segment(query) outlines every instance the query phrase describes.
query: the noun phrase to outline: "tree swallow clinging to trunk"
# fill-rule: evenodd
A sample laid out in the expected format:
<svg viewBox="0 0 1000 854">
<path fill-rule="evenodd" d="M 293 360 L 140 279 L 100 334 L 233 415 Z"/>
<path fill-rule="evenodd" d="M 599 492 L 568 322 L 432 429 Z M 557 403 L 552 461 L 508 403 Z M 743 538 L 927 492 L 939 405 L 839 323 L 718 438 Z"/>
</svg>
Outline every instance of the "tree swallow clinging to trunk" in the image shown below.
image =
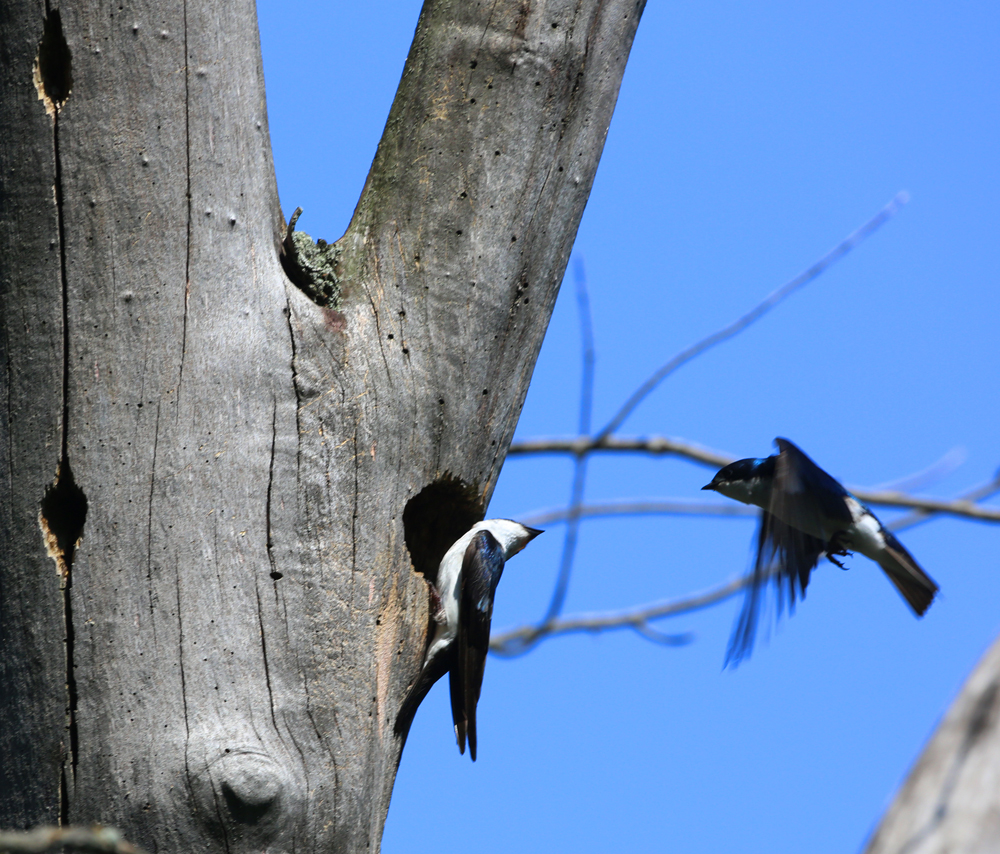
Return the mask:
<svg viewBox="0 0 1000 854">
<path fill-rule="evenodd" d="M 396 734 L 405 734 L 420 703 L 435 682 L 449 670 L 452 714 L 460 753 L 464 754 L 467 738 L 471 757 L 475 762 L 477 749 L 476 710 L 481 688 L 488 649 L 495 592 L 506 560 L 519 552 L 542 531 L 506 519 L 490 519 L 478 523 L 451 546 L 440 563 L 433 591 L 438 600 L 437 625 L 434 637 L 428 649 L 421 673 L 405 699 L 395 722 Z"/>
<path fill-rule="evenodd" d="M 790 610 L 794 609 L 797 585 L 803 599 L 811 572 L 822 556 L 844 569 L 838 558 L 854 550 L 877 562 L 918 617 L 924 614 L 939 588 L 890 531 L 886 530 L 873 513 L 788 439 L 776 438 L 779 453 L 765 458 L 739 460 L 721 469 L 703 489 L 716 491 L 733 499 L 762 508 L 753 576 L 727 651 L 726 664 L 736 664 L 750 653 L 765 582 L 774 577 L 778 589 L 780 614 L 786 583 Z"/>
</svg>

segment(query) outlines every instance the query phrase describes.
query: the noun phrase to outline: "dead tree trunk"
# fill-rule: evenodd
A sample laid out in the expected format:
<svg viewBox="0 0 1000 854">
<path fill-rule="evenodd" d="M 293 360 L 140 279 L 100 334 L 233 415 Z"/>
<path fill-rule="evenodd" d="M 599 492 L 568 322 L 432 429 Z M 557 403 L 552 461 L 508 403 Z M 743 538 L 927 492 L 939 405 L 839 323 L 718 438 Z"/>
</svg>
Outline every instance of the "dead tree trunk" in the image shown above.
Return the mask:
<svg viewBox="0 0 1000 854">
<path fill-rule="evenodd" d="M 0 826 L 101 821 L 155 851 L 377 850 L 403 742 L 392 732 L 395 712 L 420 666 L 428 625 L 426 584 L 413 570 L 432 571 L 448 543 L 483 513 L 500 472 L 603 145 L 643 0 L 560 2 L 427 0 L 372 171 L 348 231 L 332 252 L 340 300 L 321 307 L 288 281 L 278 258 L 283 229 L 270 152 L 254 4 L 248 0 L 74 4 L 6 0 L 0 17 Z"/>
<path fill-rule="evenodd" d="M 1000 850 L 1000 778 L 1000 640 L 996 640 L 983 657 L 948 711 L 865 849 L 865 854 L 985 854 Z"/>
</svg>

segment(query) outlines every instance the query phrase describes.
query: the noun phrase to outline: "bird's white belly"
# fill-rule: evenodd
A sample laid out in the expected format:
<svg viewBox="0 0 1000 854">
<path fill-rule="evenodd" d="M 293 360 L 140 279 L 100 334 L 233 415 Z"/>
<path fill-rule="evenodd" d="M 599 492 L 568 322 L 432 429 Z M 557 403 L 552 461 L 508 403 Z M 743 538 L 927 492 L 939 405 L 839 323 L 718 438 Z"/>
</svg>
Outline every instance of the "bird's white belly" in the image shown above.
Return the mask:
<svg viewBox="0 0 1000 854">
<path fill-rule="evenodd" d="M 465 552 L 475 532 L 470 530 L 451 546 L 439 565 L 438 575 L 435 586 L 443 608 L 445 621 L 437 625 L 434 637 L 425 658 L 425 664 L 433 659 L 437 653 L 448 646 L 457 636 L 460 615 L 459 609 L 461 570 Z"/>
<path fill-rule="evenodd" d="M 877 562 L 885 547 L 885 543 L 881 531 L 881 525 L 877 518 L 863 507 L 856 499 L 850 497 L 846 500 L 854 518 L 854 522 L 844 533 L 842 537 L 845 546 Z"/>
</svg>

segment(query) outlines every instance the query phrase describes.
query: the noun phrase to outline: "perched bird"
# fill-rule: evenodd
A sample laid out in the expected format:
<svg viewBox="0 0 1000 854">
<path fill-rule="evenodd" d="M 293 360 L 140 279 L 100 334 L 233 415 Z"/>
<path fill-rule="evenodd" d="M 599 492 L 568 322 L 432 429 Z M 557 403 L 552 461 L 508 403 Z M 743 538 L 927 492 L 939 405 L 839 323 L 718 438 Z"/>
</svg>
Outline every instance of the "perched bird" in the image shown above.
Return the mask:
<svg viewBox="0 0 1000 854">
<path fill-rule="evenodd" d="M 426 654 L 422 671 L 404 701 L 395 723 L 395 732 L 405 734 L 420 703 L 432 686 L 445 673 L 449 671 L 452 715 L 460 753 L 464 754 L 467 738 L 471 757 L 475 762 L 477 750 L 476 710 L 481 688 L 488 649 L 495 592 L 506 560 L 519 552 L 542 531 L 505 519 L 491 519 L 477 523 L 448 549 L 439 566 L 433 590 L 438 602 L 436 631 Z"/>
<path fill-rule="evenodd" d="M 753 576 L 727 651 L 726 664 L 736 664 L 750 653 L 765 582 L 774 577 L 778 589 L 780 614 L 786 585 L 791 612 L 798 592 L 804 598 L 811 571 L 823 555 L 843 569 L 844 565 L 837 558 L 856 550 L 879 565 L 918 617 L 924 614 L 939 588 L 891 532 L 884 527 L 874 514 L 788 439 L 775 438 L 779 453 L 765 458 L 739 460 L 721 469 L 703 489 L 714 490 L 730 498 L 762 508 Z"/>
</svg>

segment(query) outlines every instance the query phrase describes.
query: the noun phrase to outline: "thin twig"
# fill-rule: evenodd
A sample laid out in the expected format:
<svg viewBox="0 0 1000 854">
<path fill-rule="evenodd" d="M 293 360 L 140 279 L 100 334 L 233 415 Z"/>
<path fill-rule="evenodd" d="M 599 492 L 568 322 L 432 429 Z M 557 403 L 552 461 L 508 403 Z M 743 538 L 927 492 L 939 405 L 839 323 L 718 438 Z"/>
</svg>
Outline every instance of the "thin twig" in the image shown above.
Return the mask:
<svg viewBox="0 0 1000 854">
<path fill-rule="evenodd" d="M 752 578 L 752 575 L 733 579 L 718 587 L 678 599 L 662 601 L 623 611 L 582 614 L 558 620 L 554 620 L 542 625 L 527 625 L 495 635 L 490 640 L 490 651 L 505 656 L 519 653 L 522 646 L 531 645 L 545 638 L 577 632 L 598 632 L 626 628 L 632 629 L 647 625 L 650 621 L 706 608 L 731 597 L 745 588 Z"/>
<path fill-rule="evenodd" d="M 94 825 L 92 826 L 38 827 L 28 831 L 0 831 L 0 852 L 16 852 L 20 854 L 39 854 L 63 847 L 69 847 L 99 854 L 146 854 L 142 850 L 131 844 L 122 837 L 121 833 L 113 828 Z"/>
<path fill-rule="evenodd" d="M 891 491 L 907 493 L 911 493 L 922 490 L 940 481 L 956 471 L 966 460 L 968 455 L 964 448 L 957 446 L 948 451 L 937 461 L 918 472 L 871 487 L 873 491 Z"/>
<path fill-rule="evenodd" d="M 816 278 L 870 235 L 895 214 L 900 207 L 908 201 L 908 195 L 901 191 L 871 219 L 851 234 L 814 264 L 771 294 L 751 310 L 731 324 L 682 351 L 669 360 L 650 376 L 633 394 L 600 432 L 596 438 L 602 439 L 614 433 L 642 401 L 663 379 L 683 365 L 708 349 L 734 336 L 757 320 L 790 294 Z"/>
<path fill-rule="evenodd" d="M 622 516 L 666 515 L 728 516 L 756 517 L 758 512 L 755 508 L 734 502 L 726 503 L 715 501 L 688 501 L 668 499 L 664 500 L 619 500 L 582 505 L 579 509 L 579 518 L 598 518 Z M 565 522 L 569 516 L 569 508 L 562 507 L 538 510 L 528 514 L 518 515 L 517 520 L 530 527 L 537 527 Z"/>
<path fill-rule="evenodd" d="M 665 436 L 631 437 L 610 436 L 600 439 L 583 434 L 576 437 L 543 437 L 511 443 L 507 456 L 566 453 L 581 456 L 596 452 L 630 452 L 657 455 L 676 455 L 710 467 L 720 468 L 736 460 L 733 456 L 709 449 L 692 442 Z"/>
<path fill-rule="evenodd" d="M 896 492 L 849 489 L 862 503 L 879 506 L 903 508 L 919 510 L 928 515 L 942 514 L 982 521 L 1000 522 L 1000 509 L 981 507 L 966 499 L 961 498 L 953 501 L 915 497 Z"/>
<path fill-rule="evenodd" d="M 958 500 L 962 502 L 974 503 L 988 499 L 1000 492 L 1000 471 L 998 471 L 992 479 L 962 494 Z M 896 531 L 912 527 L 935 517 L 937 513 L 933 510 L 921 509 L 898 518 L 886 526 L 891 530 Z M 964 514 L 952 511 L 951 515 L 960 516 Z M 986 508 L 976 508 L 981 510 Z"/>
<path fill-rule="evenodd" d="M 578 518 L 601 518 L 621 516 L 660 515 L 735 516 L 756 516 L 758 511 L 751 506 L 734 503 L 687 501 L 680 499 L 623 499 L 580 505 Z M 951 500 L 926 499 L 895 492 L 852 489 L 852 493 L 867 505 L 918 510 L 921 518 L 913 521 L 906 517 L 908 526 L 935 515 L 942 514 L 988 522 L 1000 522 L 1000 508 L 981 507 L 964 497 Z M 534 527 L 562 523 L 569 518 L 570 508 L 549 508 L 518 516 L 519 522 Z M 1000 487 L 994 487 L 993 492 L 1000 492 Z"/>
</svg>

